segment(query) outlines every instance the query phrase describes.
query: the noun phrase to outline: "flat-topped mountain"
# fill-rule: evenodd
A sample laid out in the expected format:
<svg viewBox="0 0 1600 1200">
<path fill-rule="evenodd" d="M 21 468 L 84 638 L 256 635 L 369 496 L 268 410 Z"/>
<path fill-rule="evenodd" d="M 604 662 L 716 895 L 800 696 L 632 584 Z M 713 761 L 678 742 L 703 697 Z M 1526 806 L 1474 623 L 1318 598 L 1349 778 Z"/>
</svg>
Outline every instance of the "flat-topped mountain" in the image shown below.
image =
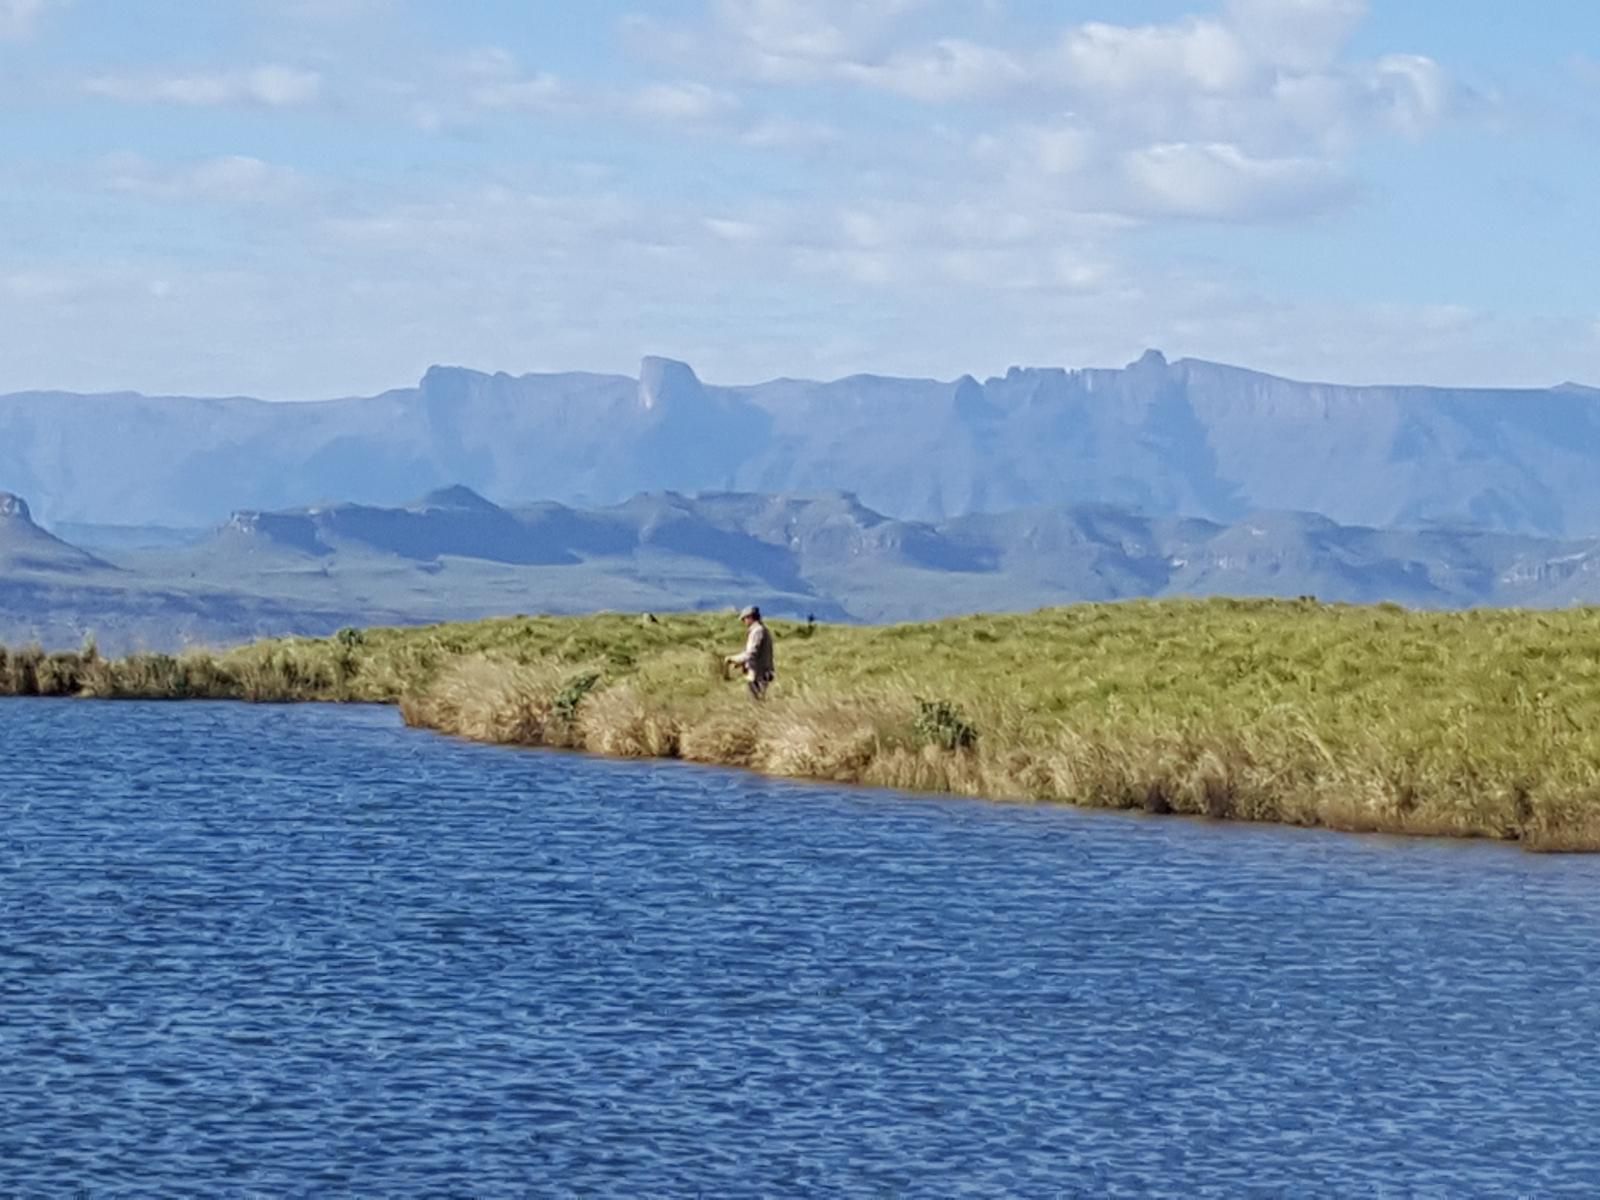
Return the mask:
<svg viewBox="0 0 1600 1200">
<path fill-rule="evenodd" d="M 28 494 L 49 521 L 206 524 L 234 508 L 271 512 L 321 494 L 366 507 L 405 505 L 406 498 L 457 483 L 496 497 L 544 497 L 576 508 L 619 503 L 640 492 L 853 493 L 874 510 L 927 521 L 1028 508 L 1098 504 L 1233 523 L 1253 511 L 1316 511 L 1346 526 L 1419 527 L 1430 523 L 1556 536 L 1600 533 L 1600 391 L 1570 384 L 1543 389 L 1467 389 L 1306 384 L 1196 359 L 1169 361 L 1153 350 L 1123 369 L 1011 369 L 999 377 L 945 381 L 860 375 L 824 383 L 788 379 L 732 388 L 704 383 L 686 363 L 645 359 L 638 377 L 590 374 L 487 374 L 458 367 L 432 367 L 417 386 L 370 397 L 303 403 L 27 393 L 0 396 L 0 483 Z"/>
<path fill-rule="evenodd" d="M 50 534 L 34 523 L 29 506 L 22 497 L 8 492 L 0 492 L 0 585 L 9 577 L 42 572 L 58 574 L 81 575 L 115 571 L 110 564 Z"/>
<path fill-rule="evenodd" d="M 518 519 L 463 486 L 438 489 L 405 507 L 391 508 L 359 504 L 331 504 L 281 512 L 242 511 L 234 513 L 217 537 L 220 544 L 250 553 L 260 550 L 323 557 L 342 551 L 373 553 L 426 562 L 447 555 L 520 565 L 571 563 L 577 560 L 564 550 L 545 552 Z"/>
</svg>

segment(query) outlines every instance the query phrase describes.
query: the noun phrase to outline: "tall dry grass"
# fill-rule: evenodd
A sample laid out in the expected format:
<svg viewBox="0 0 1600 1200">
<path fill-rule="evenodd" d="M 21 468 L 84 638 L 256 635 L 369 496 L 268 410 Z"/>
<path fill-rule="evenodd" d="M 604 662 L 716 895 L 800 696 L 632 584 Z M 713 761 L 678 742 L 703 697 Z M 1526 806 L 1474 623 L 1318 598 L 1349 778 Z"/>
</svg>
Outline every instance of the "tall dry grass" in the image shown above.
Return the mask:
<svg viewBox="0 0 1600 1200">
<path fill-rule="evenodd" d="M 1515 839 L 1538 849 L 1600 849 L 1600 611 L 1436 613 L 1280 601 L 1134 602 L 880 628 L 821 627 L 807 637 L 778 622 L 779 682 L 768 702 L 757 706 L 717 666 L 743 640 L 737 624 L 715 616 L 527 618 L 268 642 L 219 655 L 139 656 L 109 662 L 91 651 L 53 656 L 31 647 L 0 654 L 0 693 L 104 696 L 196 696 L 401 702 L 408 723 L 487 741 L 574 748 L 623 757 L 674 757 L 800 777 L 970 795 L 1363 830 Z"/>
</svg>

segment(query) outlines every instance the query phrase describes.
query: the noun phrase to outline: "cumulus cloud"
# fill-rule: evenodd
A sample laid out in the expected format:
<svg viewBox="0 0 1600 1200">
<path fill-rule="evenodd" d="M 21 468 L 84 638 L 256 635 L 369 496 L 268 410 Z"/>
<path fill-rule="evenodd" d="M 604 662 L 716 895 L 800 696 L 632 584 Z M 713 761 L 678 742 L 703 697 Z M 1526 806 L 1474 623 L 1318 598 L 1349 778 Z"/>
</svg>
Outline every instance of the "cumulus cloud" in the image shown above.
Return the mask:
<svg viewBox="0 0 1600 1200">
<path fill-rule="evenodd" d="M 1420 54 L 1393 54 L 1370 60 L 1347 61 L 1346 44 L 1367 10 L 1364 0 L 1229 0 L 1218 14 L 1159 24 L 1129 25 L 1095 22 L 1072 26 L 1036 50 L 999 52 L 961 43 L 959 55 L 940 49 L 897 52 L 877 64 L 843 66 L 838 77 L 932 102 L 1003 97 L 1005 114 L 1029 105 L 1066 112 L 1046 120 L 1023 120 L 979 136 L 974 143 L 981 162 L 1015 180 L 1032 179 L 1035 202 L 1041 185 L 1054 188 L 1058 201 L 1082 212 L 1222 221 L 1280 220 L 1317 213 L 1347 202 L 1359 192 L 1344 163 L 1357 145 L 1377 137 L 1423 138 L 1461 109 L 1462 93 L 1440 64 Z"/>
<path fill-rule="evenodd" d="M 1219 11 L 1164 23 L 1130 24 L 1096 21 L 1070 25 L 1032 45 L 1008 47 L 952 35 L 921 41 L 906 35 L 916 26 L 905 20 L 928 0 L 712 0 L 710 22 L 703 28 L 674 27 L 636 16 L 628 27 L 642 52 L 758 82 L 785 84 L 844 83 L 887 91 L 935 105 L 985 99 L 1098 112 L 1106 119 L 1141 126 L 1155 139 L 1237 138 L 1241 127 L 1253 134 L 1287 137 L 1343 136 L 1352 123 L 1379 118 L 1412 130 L 1440 120 L 1449 110 L 1453 87 L 1439 64 L 1419 56 L 1396 56 L 1372 62 L 1344 62 L 1350 36 L 1366 15 L 1368 0 L 1223 0 Z"/>
<path fill-rule="evenodd" d="M 202 107 L 237 105 L 255 105 L 273 108 L 284 108 L 308 105 L 318 100 L 322 87 L 322 78 L 317 72 L 275 64 L 268 64 L 249 69 L 225 72 L 161 75 L 103 75 L 88 80 L 84 87 L 91 94 L 130 104 L 173 104 Z"/>
<path fill-rule="evenodd" d="M 1219 0 L 1214 12 L 1165 22 L 1139 24 L 1096 21 L 1068 25 L 1030 45 L 1006 46 L 954 35 L 918 41 L 919 22 L 907 21 L 923 0 L 712 0 L 710 24 L 696 31 L 648 25 L 654 52 L 685 55 L 744 81 L 793 86 L 846 86 L 886 92 L 932 106 L 965 106 L 964 119 L 992 114 L 999 120 L 975 139 L 981 162 L 1014 180 L 1053 181 L 1057 202 L 1083 213 L 1236 221 L 1279 220 L 1322 211 L 1348 201 L 1357 191 L 1344 164 L 1358 145 L 1377 137 L 1423 138 L 1460 109 L 1462 94 L 1440 63 L 1416 53 L 1351 60 L 1350 38 L 1367 13 L 1367 0 Z M 772 140 L 751 132 L 751 144 Z"/>
<path fill-rule="evenodd" d="M 1130 189 L 1128 196 L 1130 207 L 1154 214 L 1218 220 L 1267 220 L 1304 215 L 1333 206 L 1350 195 L 1350 184 L 1337 169 L 1317 159 L 1302 157 L 1264 159 L 1251 157 L 1235 145 L 1175 143 L 1147 147 L 1124 155 L 1123 163 Z"/>
<path fill-rule="evenodd" d="M 1057 70 L 1056 83 L 1070 91 L 1117 95 L 1154 87 L 1163 90 L 1185 89 L 1206 93 L 1240 92 L 1258 77 L 1259 65 L 1235 31 L 1218 21 L 1196 19 L 1173 25 L 1123 26 L 1092 22 L 1068 31 L 1055 55 L 1046 55 L 1038 65 L 1045 71 Z"/>
<path fill-rule="evenodd" d="M 1126 145 L 1085 123 L 1071 121 L 1018 128 L 1003 136 L 979 137 L 973 150 L 983 168 L 1004 184 L 1003 196 L 1020 208 L 1038 211 L 1053 206 L 1084 214 L 1095 214 L 1110 226 L 1164 218 L 1229 222 L 1280 221 L 1313 215 L 1348 203 L 1358 192 L 1355 184 L 1340 164 L 1312 155 L 1258 155 L 1227 141 L 1173 141 Z"/>
<path fill-rule="evenodd" d="M 1227 0 L 1226 11 L 1228 23 L 1259 60 L 1295 72 L 1315 72 L 1329 69 L 1367 13 L 1367 0 Z"/>
<path fill-rule="evenodd" d="M 897 91 L 930 102 L 1000 96 L 1046 108 L 1064 104 L 1105 132 L 1125 139 L 1239 141 L 1258 153 L 1338 152 L 1360 137 L 1382 132 L 1421 137 L 1448 118 L 1459 99 L 1458 90 L 1440 64 L 1422 55 L 1394 54 L 1371 61 L 1339 62 L 1344 43 L 1365 9 L 1357 0 L 1234 0 L 1222 16 L 1138 26 L 1093 22 L 1067 28 L 1053 45 L 1027 53 L 953 42 L 899 52 L 880 63 L 841 66 L 838 77 Z"/>
</svg>

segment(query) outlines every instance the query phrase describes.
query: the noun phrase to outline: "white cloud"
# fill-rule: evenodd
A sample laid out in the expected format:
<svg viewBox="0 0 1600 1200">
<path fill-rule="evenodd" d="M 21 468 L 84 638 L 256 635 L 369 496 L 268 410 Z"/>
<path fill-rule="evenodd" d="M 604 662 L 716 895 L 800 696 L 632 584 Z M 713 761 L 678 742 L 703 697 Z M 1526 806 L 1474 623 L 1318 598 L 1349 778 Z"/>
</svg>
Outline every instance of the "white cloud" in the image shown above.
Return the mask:
<svg viewBox="0 0 1600 1200">
<path fill-rule="evenodd" d="M 357 23 L 368 23 L 392 17 L 399 0 L 255 0 L 271 19 L 286 19 L 317 27 Z"/>
<path fill-rule="evenodd" d="M 705 218 L 704 226 L 715 236 L 723 241 L 738 244 L 748 245 L 760 241 L 765 237 L 766 231 L 758 224 L 749 221 L 724 218 Z"/>
<path fill-rule="evenodd" d="M 257 105 L 274 108 L 301 106 L 315 102 L 321 93 L 322 78 L 317 72 L 280 65 L 268 64 L 245 70 L 189 74 L 135 76 L 104 75 L 89 79 L 84 86 L 92 94 L 130 104 L 166 103 L 193 106 Z"/>
<path fill-rule="evenodd" d="M 1180 141 L 1126 144 L 1078 120 L 1056 124 L 1018 127 L 1005 136 L 985 135 L 975 142 L 972 151 L 988 176 L 999 183 L 998 199 L 1022 211 L 1060 210 L 1098 218 L 1104 228 L 1161 218 L 1238 222 L 1283 220 L 1311 215 L 1343 204 L 1355 196 L 1355 185 L 1338 163 L 1313 155 L 1254 155 L 1235 143 L 1219 141 Z"/>
<path fill-rule="evenodd" d="M 322 235 L 339 246 L 364 252 L 426 254 L 488 254 L 491 260 L 512 245 L 524 253 L 580 256 L 600 242 L 612 248 L 660 242 L 667 234 L 668 216 L 608 190 L 534 190 L 496 186 L 463 189 L 439 198 L 378 207 L 369 212 L 328 218 L 319 224 Z"/>
<path fill-rule="evenodd" d="M 172 200 L 201 200 L 234 204 L 277 204 L 301 198 L 308 189 L 307 181 L 295 170 L 245 155 L 218 156 L 171 167 L 157 165 L 136 154 L 124 153 L 109 156 L 101 165 L 107 188 L 131 194 Z"/>
<path fill-rule="evenodd" d="M 543 73 L 528 78 L 502 79 L 484 83 L 473 89 L 470 95 L 472 103 L 482 108 L 533 111 L 551 111 L 573 102 L 571 93 L 561 80 L 552 74 Z"/>
<path fill-rule="evenodd" d="M 899 18 L 919 6 L 925 0 L 717 0 L 716 9 L 721 26 L 746 45 L 759 60 L 773 66 L 784 63 L 822 63 L 852 60 L 871 50 Z"/>
<path fill-rule="evenodd" d="M 874 61 L 887 46 L 890 36 L 905 16 L 928 4 L 930 0 L 712 0 L 710 22 L 702 28 L 680 27 L 638 14 L 626 20 L 623 27 L 624 38 L 641 57 L 706 66 L 740 79 L 782 84 L 818 82 L 833 76 L 841 66 Z"/>
<path fill-rule="evenodd" d="M 942 102 L 993 95 L 1026 83 L 1029 71 L 1016 55 L 959 39 L 943 39 L 925 48 L 898 53 L 877 64 L 845 63 L 839 69 L 839 76 L 927 102 Z"/>
<path fill-rule="evenodd" d="M 1443 69 L 1431 59 L 1417 55 L 1389 55 L 1380 59 L 1367 70 L 1364 79 L 1374 109 L 1384 123 L 1394 130 L 1409 137 L 1421 137 L 1436 127 L 1449 108 L 1452 98 L 1452 87 Z"/>
<path fill-rule="evenodd" d="M 1071 26 L 1036 48 L 1007 49 L 954 39 L 897 48 L 875 58 L 830 62 L 827 77 L 938 104 L 977 101 L 1004 102 L 991 113 L 1053 112 L 1054 116 L 993 127 L 973 140 L 982 163 L 1005 170 L 1020 201 L 1041 206 L 1044 188 L 1053 188 L 1056 202 L 1081 213 L 1231 221 L 1279 220 L 1316 213 L 1348 201 L 1357 191 L 1343 164 L 1357 145 L 1381 135 L 1421 139 L 1460 108 L 1460 91 L 1437 62 L 1421 55 L 1390 55 L 1369 61 L 1345 61 L 1345 47 L 1366 11 L 1366 0 L 1227 0 L 1219 14 L 1145 26 L 1095 22 Z"/>
<path fill-rule="evenodd" d="M 781 267 L 864 287 L 900 289 L 910 295 L 925 290 L 935 293 L 952 285 L 979 286 L 993 293 L 1079 291 L 1113 285 L 1120 271 L 1104 245 L 1099 223 L 1046 207 L 1033 212 L 1019 211 L 1010 197 L 988 195 L 950 202 L 877 199 L 845 206 L 831 213 L 824 208 L 791 213 L 768 241 L 785 256 Z"/>
<path fill-rule="evenodd" d="M 1227 21 L 1253 53 L 1265 62 L 1296 72 L 1314 72 L 1329 69 L 1367 13 L 1367 0 L 1228 0 L 1226 7 Z"/>
<path fill-rule="evenodd" d="M 758 121 L 739 134 L 739 140 L 745 145 L 756 148 L 800 149 L 815 148 L 836 143 L 842 139 L 838 128 L 824 122 L 800 120 L 784 117 L 773 117 Z"/>
<path fill-rule="evenodd" d="M 472 115 L 491 111 L 578 115 L 590 117 L 624 116 L 692 125 L 711 121 L 735 111 L 740 103 L 737 95 L 695 80 L 663 81 L 630 88 L 581 86 L 547 71 L 525 73 L 511 53 L 499 47 L 486 47 L 444 60 L 440 77 L 434 81 L 435 99 L 413 106 L 422 128 L 431 132 L 472 120 Z"/>
<path fill-rule="evenodd" d="M 1066 33 L 1053 64 L 1048 57 L 1042 65 L 1059 67 L 1059 83 L 1068 90 L 1112 96 L 1150 88 L 1220 93 L 1242 91 L 1258 78 L 1259 66 L 1234 30 L 1214 20 L 1192 20 L 1174 25 L 1132 27 L 1090 22 Z"/>
<path fill-rule="evenodd" d="M 651 85 L 641 89 L 631 98 L 631 108 L 640 115 L 655 119 L 693 123 L 712 119 L 732 111 L 739 106 L 735 96 L 699 83 L 683 82 Z"/>
<path fill-rule="evenodd" d="M 61 6 L 64 0 L 0 0 L 0 41 L 19 41 L 31 37 L 36 30 L 37 24 L 48 8 Z"/>
<path fill-rule="evenodd" d="M 1377 130 L 1417 136 L 1447 118 L 1458 95 L 1442 66 L 1421 55 L 1392 55 L 1372 61 L 1341 62 L 1350 37 L 1366 13 L 1367 0 L 1226 0 L 1220 14 L 1159 24 L 1125 25 L 1099 21 L 1065 27 L 1058 37 L 1035 47 L 1005 48 L 958 37 L 896 44 L 891 37 L 921 0 L 717 0 L 710 29 L 675 30 L 645 23 L 657 51 L 747 79 L 784 84 L 843 82 L 893 92 L 932 104 L 991 99 L 1058 110 L 1064 104 L 1103 127 L 1137 132 L 1151 141 L 1208 140 L 1255 142 L 1256 152 L 1314 151 Z"/>
<path fill-rule="evenodd" d="M 1036 170 L 1048 177 L 1074 176 L 1093 166 L 1101 151 L 1095 133 L 1081 123 L 1068 123 L 1063 125 L 1025 128 L 1005 140 L 991 136 L 980 139 L 977 149 L 980 155 L 991 158 L 1008 155 L 1020 147 L 1024 150 L 1023 161 L 1027 170 Z"/>
<path fill-rule="evenodd" d="M 1152 146 L 1126 154 L 1123 162 L 1130 188 L 1131 206 L 1155 214 L 1218 220 L 1267 220 L 1303 215 L 1333 206 L 1349 196 L 1350 185 L 1338 171 L 1318 159 L 1300 157 L 1267 159 L 1252 158 L 1235 145 L 1178 143 Z"/>
<path fill-rule="evenodd" d="M 240 300 L 233 283 L 197 281 L 182 254 L 129 264 L 112 302 L 93 310 L 94 286 L 22 260 L 0 263 L 0 315 L 51 337 L 47 314 L 91 340 L 99 324 L 73 312 L 133 313 L 162 351 L 200 341 L 223 347 L 207 370 L 229 387 L 329 389 L 402 381 L 411 364 L 439 358 L 506 366 L 628 367 L 635 341 L 694 358 L 709 376 L 846 369 L 977 370 L 992 359 L 1074 364 L 1125 361 L 1144 343 L 1294 372 L 1321 369 L 1373 341 L 1372 371 L 1473 374 L 1493 357 L 1475 349 L 1478 334 L 1505 349 L 1507 322 L 1449 309 L 1326 311 L 1253 294 L 1240 278 L 1199 279 L 1124 244 L 1129 228 L 1170 221 L 1279 221 L 1324 211 L 1359 194 L 1354 152 L 1377 137 L 1420 137 L 1454 115 L 1462 95 L 1441 64 L 1418 56 L 1378 57 L 1350 48 L 1365 0 L 1197 0 L 1182 21 L 1066 23 L 1022 41 L 1009 14 L 944 0 L 702 0 L 710 17 L 694 27 L 631 22 L 638 60 L 626 76 L 490 46 L 425 44 L 403 20 L 369 29 L 383 44 L 302 31 L 260 43 L 239 71 L 204 64 L 103 76 L 91 90 L 129 103 L 290 107 L 333 95 L 365 116 L 410 116 L 455 138 L 417 155 L 462 165 L 448 172 L 363 167 L 345 186 L 315 184 L 284 167 L 246 156 L 156 163 L 126 156 L 102 164 L 100 186 L 155 199 L 237 205 L 284 204 L 256 222 L 234 265 L 260 277 Z M 673 188 L 628 168 L 634 147 L 671 129 L 687 131 Z M 387 0 L 249 0 L 257 9 L 319 19 L 324 4 L 355 15 Z M 506 152 L 552 113 L 581 128 L 543 154 Z M 769 173 L 720 172 L 710 199 L 700 154 L 714 164 L 757 150 Z M 310 348 L 292 361 L 253 350 L 261 328 L 282 330 Z M 95 371 L 156 360 L 127 334 L 116 353 Z M 1564 329 L 1596 361 L 1587 313 Z M 1533 351 L 1511 345 L 1504 362 L 1532 361 Z M 114 214 L 126 206 L 102 195 L 93 201 Z M 808 161 L 778 170 L 780 152 Z M 1232 231 L 1203 245 L 1238 245 Z M 205 255 L 232 253 L 206 237 Z"/>
<path fill-rule="evenodd" d="M 35 269 L 0 273 L 0 291 L 16 299 L 27 301 L 51 301 L 69 298 L 82 290 L 81 280 L 63 270 L 45 270 Z"/>
<path fill-rule="evenodd" d="M 444 65 L 450 73 L 474 79 L 492 79 L 503 80 L 517 75 L 517 63 L 514 55 L 503 47 L 493 46 L 484 46 L 462 52 L 447 59 Z"/>
<path fill-rule="evenodd" d="M 525 73 L 512 53 L 502 47 L 486 46 L 447 57 L 439 63 L 439 79 L 435 81 L 438 92 L 472 108 L 494 110 L 548 112 L 575 107 L 580 101 L 568 81 L 548 71 Z M 423 124 L 434 130 L 448 123 L 437 104 L 424 104 L 422 108 L 436 118 Z M 406 89 L 414 92 L 417 86 L 413 83 Z"/>
</svg>

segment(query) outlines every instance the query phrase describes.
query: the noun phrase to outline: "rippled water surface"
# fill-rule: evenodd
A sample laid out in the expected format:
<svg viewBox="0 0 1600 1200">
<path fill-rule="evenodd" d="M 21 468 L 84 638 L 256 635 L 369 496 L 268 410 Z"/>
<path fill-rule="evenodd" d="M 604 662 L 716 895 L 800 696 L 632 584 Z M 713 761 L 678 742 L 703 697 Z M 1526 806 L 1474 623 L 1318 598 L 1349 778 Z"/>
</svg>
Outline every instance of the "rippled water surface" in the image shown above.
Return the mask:
<svg viewBox="0 0 1600 1200">
<path fill-rule="evenodd" d="M 0 702 L 0 1191 L 109 1194 L 1059 1195 L 1580 1194 L 1600 1188 L 1600 864 L 1480 845 L 1409 842 L 850 792 L 677 766 L 635 765 L 467 746 L 404 730 L 390 710 Z"/>
</svg>

